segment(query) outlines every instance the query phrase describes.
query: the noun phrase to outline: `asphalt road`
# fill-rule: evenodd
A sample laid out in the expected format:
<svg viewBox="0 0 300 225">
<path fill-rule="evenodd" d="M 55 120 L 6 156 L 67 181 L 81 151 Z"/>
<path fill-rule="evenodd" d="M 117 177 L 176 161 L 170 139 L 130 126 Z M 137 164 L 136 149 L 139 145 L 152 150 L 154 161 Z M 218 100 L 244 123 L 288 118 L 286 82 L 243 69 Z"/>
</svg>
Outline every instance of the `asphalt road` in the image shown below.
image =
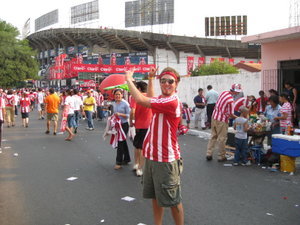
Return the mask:
<svg viewBox="0 0 300 225">
<path fill-rule="evenodd" d="M 4 136 L 3 149 L 0 155 L 0 225 L 98 225 L 102 224 L 113 225 L 136 225 L 140 223 L 149 225 L 153 224 L 151 206 L 151 201 L 142 199 L 140 178 L 135 177 L 131 169 L 132 165 L 124 166 L 122 170 L 118 171 L 113 170 L 116 152 L 102 137 L 104 126 L 104 122 L 95 121 L 96 127 L 95 131 L 86 131 L 84 120 L 77 135 L 72 142 L 64 142 L 64 135 L 45 135 L 45 121 L 37 120 L 37 113 L 32 113 L 29 129 L 21 127 L 21 119 L 17 117 L 17 126 L 13 128 L 4 128 Z M 205 155 L 207 140 L 188 135 L 180 137 L 180 143 L 184 160 L 184 171 L 182 177 L 183 202 L 185 210 L 185 220 L 187 225 L 300 225 L 300 175 L 291 176 L 277 172 L 270 172 L 254 165 L 250 167 L 226 167 L 216 161 L 206 162 Z M 164 221 L 166 225 L 173 224 L 170 211 L 166 210 Z M 131 202 L 120 200 L 127 195 L 136 199 Z M 70 177 L 79 177 L 73 181 L 66 181 Z M 18 156 L 13 155 L 18 152 Z"/>
</svg>

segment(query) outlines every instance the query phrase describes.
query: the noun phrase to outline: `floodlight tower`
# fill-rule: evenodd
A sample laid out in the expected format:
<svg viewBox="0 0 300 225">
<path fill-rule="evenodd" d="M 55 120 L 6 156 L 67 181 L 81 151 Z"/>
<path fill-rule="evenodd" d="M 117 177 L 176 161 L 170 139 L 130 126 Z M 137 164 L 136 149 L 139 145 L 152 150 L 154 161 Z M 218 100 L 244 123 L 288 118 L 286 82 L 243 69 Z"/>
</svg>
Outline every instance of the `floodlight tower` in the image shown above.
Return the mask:
<svg viewBox="0 0 300 225">
<path fill-rule="evenodd" d="M 290 0 L 289 15 L 289 27 L 298 26 L 300 25 L 300 0 Z"/>
</svg>

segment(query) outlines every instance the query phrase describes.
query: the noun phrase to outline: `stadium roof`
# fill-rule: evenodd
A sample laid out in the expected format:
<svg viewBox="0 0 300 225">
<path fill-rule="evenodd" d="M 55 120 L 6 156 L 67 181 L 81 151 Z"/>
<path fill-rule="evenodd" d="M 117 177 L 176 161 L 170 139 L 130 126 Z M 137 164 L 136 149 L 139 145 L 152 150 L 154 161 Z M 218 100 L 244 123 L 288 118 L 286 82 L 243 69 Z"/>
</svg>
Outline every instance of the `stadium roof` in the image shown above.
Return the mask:
<svg viewBox="0 0 300 225">
<path fill-rule="evenodd" d="M 199 54 L 202 56 L 215 56 L 230 57 L 260 58 L 260 46 L 253 46 L 249 44 L 236 40 L 215 39 L 170 35 L 146 32 L 131 31 L 127 30 L 107 29 L 72 28 L 61 28 L 57 29 L 50 29 L 37 32 L 32 34 L 27 37 L 31 46 L 41 51 L 52 49 L 56 49 L 59 45 L 61 47 L 76 46 L 80 45 L 91 46 L 97 45 L 109 49 L 116 49 L 125 50 L 129 52 L 144 51 L 149 51 L 153 53 L 156 47 L 173 51 L 179 60 L 179 52 L 185 52 Z"/>
</svg>

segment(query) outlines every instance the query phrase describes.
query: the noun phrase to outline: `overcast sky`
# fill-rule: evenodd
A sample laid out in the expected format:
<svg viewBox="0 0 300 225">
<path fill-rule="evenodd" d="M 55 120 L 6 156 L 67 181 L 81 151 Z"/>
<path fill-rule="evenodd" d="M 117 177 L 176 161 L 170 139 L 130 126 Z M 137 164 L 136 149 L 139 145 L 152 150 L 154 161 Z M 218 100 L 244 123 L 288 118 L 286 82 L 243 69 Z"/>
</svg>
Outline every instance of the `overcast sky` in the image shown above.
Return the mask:
<svg viewBox="0 0 300 225">
<path fill-rule="evenodd" d="M 248 15 L 248 34 L 255 34 L 273 30 L 285 28 L 289 26 L 289 0 L 253 0 L 249 1 L 235 0 L 176 0 L 175 10 L 176 27 L 171 30 L 181 31 L 181 35 L 191 35 L 204 36 L 204 22 L 203 18 L 207 16 L 219 16 L 242 15 Z M 75 3 L 88 2 L 84 0 L 15 0 L 3 0 L 0 9 L 0 19 L 7 21 L 20 29 L 22 28 L 26 20 L 30 17 L 35 18 L 53 10 L 60 6 L 68 5 L 70 2 Z M 120 11 L 120 5 L 124 4 L 125 0 L 100 0 L 99 6 L 101 11 L 101 5 L 105 4 L 109 12 L 112 27 L 119 28 L 117 24 L 123 24 L 124 20 L 117 16 L 113 16 L 114 12 L 124 14 L 124 12 Z M 187 23 L 192 20 L 192 26 Z M 197 26 L 198 20 L 199 22 L 199 26 Z"/>
</svg>

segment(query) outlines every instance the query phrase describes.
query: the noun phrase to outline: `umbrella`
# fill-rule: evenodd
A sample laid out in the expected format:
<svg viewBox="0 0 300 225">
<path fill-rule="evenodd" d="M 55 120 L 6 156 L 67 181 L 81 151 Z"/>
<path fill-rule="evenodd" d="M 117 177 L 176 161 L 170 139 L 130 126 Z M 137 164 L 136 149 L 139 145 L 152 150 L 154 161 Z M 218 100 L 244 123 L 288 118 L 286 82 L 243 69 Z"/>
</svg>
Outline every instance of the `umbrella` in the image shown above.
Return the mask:
<svg viewBox="0 0 300 225">
<path fill-rule="evenodd" d="M 125 77 L 125 75 L 123 74 L 111 74 L 102 81 L 99 87 L 99 88 L 102 93 L 106 93 L 109 94 L 110 97 L 113 98 L 112 89 L 114 88 L 110 89 L 111 87 L 112 87 L 126 84 Z M 106 90 L 106 88 L 109 88 L 110 90 Z"/>
</svg>

